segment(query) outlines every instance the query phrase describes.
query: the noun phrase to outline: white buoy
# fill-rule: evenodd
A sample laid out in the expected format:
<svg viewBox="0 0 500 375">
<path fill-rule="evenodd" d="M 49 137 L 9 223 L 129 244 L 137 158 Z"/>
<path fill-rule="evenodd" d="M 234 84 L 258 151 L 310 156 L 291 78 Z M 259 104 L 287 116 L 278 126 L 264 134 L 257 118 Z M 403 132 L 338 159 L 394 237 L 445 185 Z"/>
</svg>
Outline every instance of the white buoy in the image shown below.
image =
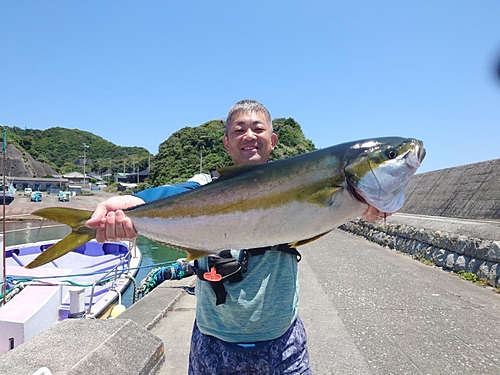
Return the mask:
<svg viewBox="0 0 500 375">
<path fill-rule="evenodd" d="M 85 311 L 84 294 L 85 288 L 81 287 L 69 287 L 70 299 L 70 310 L 68 318 L 81 318 L 85 315 Z"/>
<path fill-rule="evenodd" d="M 110 319 L 114 319 L 126 310 L 126 308 L 124 305 L 120 304 L 118 304 L 113 307 L 110 314 Z"/>
<path fill-rule="evenodd" d="M 113 307 L 110 313 L 110 315 L 109 319 L 114 319 L 117 317 L 126 310 L 126 308 L 121 302 L 121 295 L 120 293 L 116 291 L 118 295 L 118 304 Z"/>
</svg>

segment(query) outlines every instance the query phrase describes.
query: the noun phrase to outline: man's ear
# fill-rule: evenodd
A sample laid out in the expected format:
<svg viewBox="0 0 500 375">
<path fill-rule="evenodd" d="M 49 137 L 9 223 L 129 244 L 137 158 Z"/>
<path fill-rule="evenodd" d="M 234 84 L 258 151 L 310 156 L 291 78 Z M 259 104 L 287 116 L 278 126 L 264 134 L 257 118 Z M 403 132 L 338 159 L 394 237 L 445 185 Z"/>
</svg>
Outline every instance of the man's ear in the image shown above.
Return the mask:
<svg viewBox="0 0 500 375">
<path fill-rule="evenodd" d="M 222 139 L 223 141 L 224 146 L 226 151 L 229 152 L 229 147 L 228 138 L 225 134 Z"/>
<path fill-rule="evenodd" d="M 272 149 L 274 150 L 275 147 L 277 143 L 278 137 L 276 133 L 272 133 L 271 137 L 271 141 Z"/>
</svg>

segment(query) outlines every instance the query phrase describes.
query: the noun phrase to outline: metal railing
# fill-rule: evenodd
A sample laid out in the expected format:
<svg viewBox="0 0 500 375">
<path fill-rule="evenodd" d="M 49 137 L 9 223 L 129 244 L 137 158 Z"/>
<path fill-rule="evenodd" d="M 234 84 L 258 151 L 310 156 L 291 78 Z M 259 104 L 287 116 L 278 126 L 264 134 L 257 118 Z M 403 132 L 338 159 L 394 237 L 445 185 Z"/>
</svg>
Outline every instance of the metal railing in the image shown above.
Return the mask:
<svg viewBox="0 0 500 375">
<path fill-rule="evenodd" d="M 90 298 L 87 314 L 90 315 L 92 314 L 93 300 L 95 288 L 101 281 L 108 277 L 111 273 L 115 272 L 113 283 L 116 283 L 116 280 L 119 278 L 118 273 L 118 267 L 122 267 L 125 269 L 124 265 L 126 264 L 129 269 L 130 265 L 130 262 L 132 258 L 132 251 L 134 251 L 134 257 L 135 255 L 136 243 L 135 239 L 127 241 L 129 242 L 128 251 L 125 256 L 126 262 L 121 262 L 111 269 L 99 279 L 95 281 L 91 289 Z M 110 290 L 114 290 L 115 286 L 113 284 L 110 288 Z M 131 271 L 128 269 L 127 274 Z"/>
</svg>

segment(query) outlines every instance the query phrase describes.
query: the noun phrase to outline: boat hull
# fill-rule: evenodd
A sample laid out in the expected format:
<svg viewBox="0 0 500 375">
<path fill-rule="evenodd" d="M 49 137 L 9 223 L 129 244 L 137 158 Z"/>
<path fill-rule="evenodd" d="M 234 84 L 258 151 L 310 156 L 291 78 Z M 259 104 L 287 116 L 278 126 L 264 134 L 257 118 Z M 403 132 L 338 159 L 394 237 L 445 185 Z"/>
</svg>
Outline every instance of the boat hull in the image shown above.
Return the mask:
<svg viewBox="0 0 500 375">
<path fill-rule="evenodd" d="M 0 309 L 0 354 L 8 351 L 54 325 L 58 321 L 75 316 L 98 317 L 109 309 L 130 285 L 131 277 L 135 276 L 142 259 L 140 250 L 126 242 L 109 242 L 101 244 L 93 240 L 70 253 L 68 257 L 64 257 L 31 271 L 23 267 L 56 241 L 52 240 L 6 247 L 6 271 L 8 276 L 17 279 L 30 279 L 29 285 L 23 289 Z M 83 300 L 84 312 L 80 314 L 72 314 L 70 290 L 76 288 L 83 289 Z M 95 285 L 103 276 L 107 280 L 101 285 Z"/>
</svg>

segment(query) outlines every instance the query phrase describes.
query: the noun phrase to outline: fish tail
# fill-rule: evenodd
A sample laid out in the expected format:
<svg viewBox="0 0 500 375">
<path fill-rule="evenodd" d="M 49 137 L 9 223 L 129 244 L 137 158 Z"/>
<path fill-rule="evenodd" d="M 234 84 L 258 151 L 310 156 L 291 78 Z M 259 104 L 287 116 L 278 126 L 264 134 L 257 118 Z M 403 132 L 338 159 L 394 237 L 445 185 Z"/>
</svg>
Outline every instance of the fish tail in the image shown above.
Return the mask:
<svg viewBox="0 0 500 375">
<path fill-rule="evenodd" d="M 42 217 L 46 219 L 59 222 L 71 226 L 72 232 L 62 239 L 44 251 L 24 268 L 30 269 L 43 265 L 56 259 L 86 243 L 95 237 L 96 229 L 86 227 L 85 223 L 92 215 L 93 211 L 56 207 L 51 207 L 38 210 L 31 214 Z"/>
</svg>

